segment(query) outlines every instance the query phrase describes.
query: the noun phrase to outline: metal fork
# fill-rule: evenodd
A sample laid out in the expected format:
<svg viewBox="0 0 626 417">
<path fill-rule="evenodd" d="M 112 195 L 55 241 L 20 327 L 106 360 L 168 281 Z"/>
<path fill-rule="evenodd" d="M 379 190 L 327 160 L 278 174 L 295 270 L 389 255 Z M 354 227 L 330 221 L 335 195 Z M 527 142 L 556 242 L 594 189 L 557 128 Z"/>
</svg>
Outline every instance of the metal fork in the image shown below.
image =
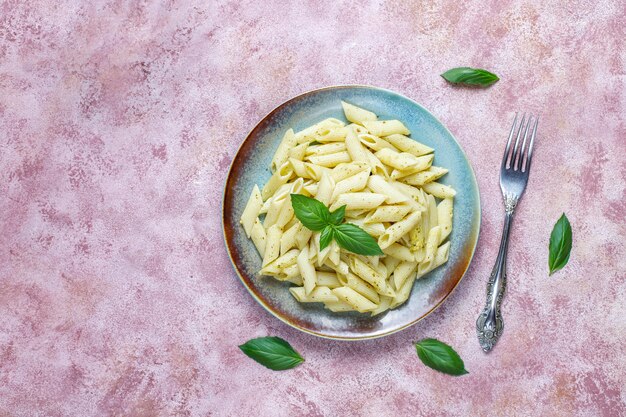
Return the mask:
<svg viewBox="0 0 626 417">
<path fill-rule="evenodd" d="M 503 322 L 501 312 L 501 305 L 506 285 L 506 260 L 510 228 L 517 203 L 521 198 L 527 185 L 533 152 L 533 147 L 538 125 L 538 117 L 534 118 L 534 125 L 530 134 L 529 146 L 526 146 L 530 127 L 534 117 L 530 114 L 527 121 L 525 113 L 518 126 L 517 122 L 518 116 L 517 112 L 509 135 L 500 170 L 500 182 L 505 208 L 505 220 L 498 255 L 487 286 L 487 301 L 485 307 L 477 320 L 476 324 L 479 342 L 484 352 L 489 352 L 494 346 L 502 334 L 503 328 Z M 516 136 L 514 145 L 511 150 L 512 138 Z M 520 147 L 518 146 L 523 132 L 523 139 Z"/>
</svg>

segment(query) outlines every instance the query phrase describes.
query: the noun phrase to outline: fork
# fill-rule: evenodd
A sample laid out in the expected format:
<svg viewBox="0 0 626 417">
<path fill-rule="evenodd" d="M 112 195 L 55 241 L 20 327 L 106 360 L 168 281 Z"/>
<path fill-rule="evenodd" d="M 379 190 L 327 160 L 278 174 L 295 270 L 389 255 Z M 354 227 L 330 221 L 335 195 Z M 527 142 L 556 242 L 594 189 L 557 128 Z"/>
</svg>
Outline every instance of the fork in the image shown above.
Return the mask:
<svg viewBox="0 0 626 417">
<path fill-rule="evenodd" d="M 505 220 L 498 255 L 487 285 L 487 302 L 476 323 L 478 338 L 480 345 L 485 352 L 489 352 L 494 346 L 502 334 L 503 328 L 503 323 L 501 311 L 501 305 L 506 285 L 506 259 L 510 229 L 515 209 L 525 190 L 528 180 L 538 123 L 538 117 L 534 118 L 534 125 L 530 134 L 529 146 L 526 146 L 530 127 L 534 117 L 530 114 L 526 122 L 526 114 L 522 116 L 521 122 L 517 125 L 518 114 L 516 113 L 505 149 L 500 171 L 500 182 L 505 208 Z M 516 137 L 514 145 L 511 150 L 512 138 Z M 520 147 L 518 146 L 523 132 L 523 139 Z"/>
</svg>

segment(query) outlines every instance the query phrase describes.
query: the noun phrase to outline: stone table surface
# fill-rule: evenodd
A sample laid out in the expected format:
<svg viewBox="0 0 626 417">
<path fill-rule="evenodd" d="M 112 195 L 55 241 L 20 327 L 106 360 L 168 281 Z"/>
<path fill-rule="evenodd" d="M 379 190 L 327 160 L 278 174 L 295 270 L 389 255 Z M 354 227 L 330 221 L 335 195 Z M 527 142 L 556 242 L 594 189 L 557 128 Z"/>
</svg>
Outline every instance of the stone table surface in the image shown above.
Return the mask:
<svg viewBox="0 0 626 417">
<path fill-rule="evenodd" d="M 592 1 L 517 0 L 396 2 L 338 1 L 327 2 L 235 1 L 143 2 L 113 1 L 6 1 L 0 5 L 0 415 L 15 416 L 443 416 L 624 416 L 626 412 L 626 248 L 625 5 L 618 0 Z M 465 149 L 476 173 L 481 192 L 482 226 L 478 249 L 466 277 L 440 309 L 417 325 L 384 339 L 352 343 L 324 340 L 294 331 L 265 312 L 241 286 L 225 252 L 220 222 L 222 190 L 229 165 L 246 134 L 265 114 L 288 98 L 310 89 L 337 84 L 369 84 L 392 89 L 421 103 L 447 126 Z M 509 257 L 509 288 L 504 304 L 506 330 L 497 348 L 488 356 L 479 349 L 473 323 L 485 299 L 485 284 L 497 252 L 503 212 L 497 176 L 504 139 L 516 110 L 540 112 L 542 117 L 531 179 L 513 226 Z M 252 337 L 274 334 L 290 341 L 307 359 L 306 364 L 287 372 L 271 372 L 244 356 L 237 346 Z M 411 341 L 432 336 L 451 344 L 464 359 L 470 374 L 459 378 L 439 374 L 420 364 Z M 563 211 L 573 224 L 574 245 L 568 266 L 549 278 L 547 271 L 549 233 Z M 454 66 L 482 66 L 500 75 L 501 81 L 487 89 L 454 88 L 438 75 Z"/>
</svg>

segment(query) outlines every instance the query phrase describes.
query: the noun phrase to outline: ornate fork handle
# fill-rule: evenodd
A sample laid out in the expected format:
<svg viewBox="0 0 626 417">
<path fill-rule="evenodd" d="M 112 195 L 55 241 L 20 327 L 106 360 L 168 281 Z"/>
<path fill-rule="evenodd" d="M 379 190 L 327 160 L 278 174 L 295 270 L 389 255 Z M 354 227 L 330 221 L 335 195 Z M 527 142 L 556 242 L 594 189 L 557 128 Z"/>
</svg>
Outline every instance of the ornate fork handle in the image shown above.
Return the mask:
<svg viewBox="0 0 626 417">
<path fill-rule="evenodd" d="M 513 216 L 513 212 L 518 199 L 505 195 L 505 204 L 506 210 L 505 221 L 499 250 L 497 258 L 487 286 L 487 299 L 485 307 L 479 316 L 476 323 L 479 342 L 482 348 L 485 352 L 489 352 L 495 345 L 502 333 L 504 324 L 503 323 L 501 311 L 501 304 L 504 294 L 506 286 L 506 260 L 510 227 Z"/>
</svg>

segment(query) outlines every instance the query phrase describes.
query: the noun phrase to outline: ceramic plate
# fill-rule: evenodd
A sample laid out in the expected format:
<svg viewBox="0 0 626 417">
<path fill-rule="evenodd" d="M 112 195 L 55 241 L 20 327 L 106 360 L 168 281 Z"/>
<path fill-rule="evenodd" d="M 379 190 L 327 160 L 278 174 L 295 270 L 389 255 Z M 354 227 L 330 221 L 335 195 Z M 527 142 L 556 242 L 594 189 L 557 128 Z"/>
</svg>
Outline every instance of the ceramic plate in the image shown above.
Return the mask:
<svg viewBox="0 0 626 417">
<path fill-rule="evenodd" d="M 263 307 L 280 320 L 300 330 L 318 336 L 336 339 L 353 340 L 381 337 L 408 327 L 425 317 L 438 307 L 458 284 L 469 266 L 476 246 L 480 225 L 480 200 L 474 173 L 462 149 L 452 135 L 432 114 L 412 100 L 392 91 L 368 86 L 337 86 L 310 91 L 285 102 L 261 120 L 244 141 L 234 159 L 226 181 L 223 205 L 223 224 L 226 246 L 237 274 L 250 293 Z M 261 259 L 252 243 L 246 236 L 238 221 L 255 183 L 261 188 L 270 177 L 269 166 L 274 153 L 286 129 L 293 128 L 296 132 L 325 118 L 334 117 L 345 121 L 341 105 L 341 99 L 372 111 L 382 119 L 400 119 L 412 133 L 411 137 L 435 149 L 434 165 L 446 167 L 450 172 L 440 181 L 453 187 L 457 192 L 454 203 L 454 214 L 449 259 L 447 263 L 416 282 L 409 300 L 400 307 L 375 317 L 358 313 L 332 313 L 319 304 L 303 304 L 296 302 L 288 290 L 290 283 L 277 281 L 270 277 L 259 277 L 257 273 L 261 267 Z"/>
</svg>

